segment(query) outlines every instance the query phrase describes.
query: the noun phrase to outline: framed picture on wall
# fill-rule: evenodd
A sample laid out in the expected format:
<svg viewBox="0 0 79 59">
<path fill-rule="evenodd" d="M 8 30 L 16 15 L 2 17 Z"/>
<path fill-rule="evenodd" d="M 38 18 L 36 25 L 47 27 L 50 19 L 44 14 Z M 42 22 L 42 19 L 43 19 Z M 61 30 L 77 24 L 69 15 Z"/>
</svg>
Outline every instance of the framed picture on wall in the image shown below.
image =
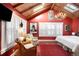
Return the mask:
<svg viewBox="0 0 79 59">
<path fill-rule="evenodd" d="M 37 23 L 30 23 L 30 33 L 37 33 Z"/>
<path fill-rule="evenodd" d="M 71 30 L 70 25 L 65 25 L 65 31 L 70 31 Z"/>
</svg>

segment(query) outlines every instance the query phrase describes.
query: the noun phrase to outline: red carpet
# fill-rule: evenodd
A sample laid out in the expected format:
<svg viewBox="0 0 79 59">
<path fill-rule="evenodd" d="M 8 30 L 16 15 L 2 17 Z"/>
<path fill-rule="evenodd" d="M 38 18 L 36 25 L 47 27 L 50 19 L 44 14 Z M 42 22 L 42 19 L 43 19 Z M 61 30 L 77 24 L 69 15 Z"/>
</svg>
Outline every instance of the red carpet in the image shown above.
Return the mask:
<svg viewBox="0 0 79 59">
<path fill-rule="evenodd" d="M 40 56 L 70 56 L 72 54 L 66 51 L 60 46 L 56 44 L 50 44 L 52 43 L 48 44 L 39 44 L 39 46 L 37 48 L 38 52 L 37 50 L 37 55 Z"/>
</svg>

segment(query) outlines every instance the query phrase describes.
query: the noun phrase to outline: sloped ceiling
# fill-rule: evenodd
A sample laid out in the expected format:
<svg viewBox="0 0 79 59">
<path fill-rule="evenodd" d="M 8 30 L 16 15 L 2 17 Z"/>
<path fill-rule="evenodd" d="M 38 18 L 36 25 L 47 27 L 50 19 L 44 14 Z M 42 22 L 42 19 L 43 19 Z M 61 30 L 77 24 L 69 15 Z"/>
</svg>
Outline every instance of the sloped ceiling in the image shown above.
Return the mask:
<svg viewBox="0 0 79 59">
<path fill-rule="evenodd" d="M 68 3 L 63 3 L 61 4 L 55 4 L 53 8 L 55 9 L 52 9 L 56 12 L 63 12 L 67 14 L 67 16 L 69 16 L 71 18 L 75 17 L 79 17 L 79 10 L 73 13 L 70 12 L 64 9 L 64 6 Z M 79 4 L 77 3 L 72 3 L 75 5 L 78 7 L 79 7 Z"/>
<path fill-rule="evenodd" d="M 40 5 L 42 4 L 40 3 L 22 3 L 24 4 L 20 3 L 19 4 L 17 3 L 18 4 L 13 3 L 11 4 L 14 9 L 15 9 L 21 14 L 26 17 L 27 21 L 28 20 L 36 16 L 42 12 L 43 10 L 47 10 L 50 9 L 50 8 L 52 4 L 48 3 L 47 3 L 43 6 L 45 7 L 40 10 L 35 12 L 33 11 L 35 7 L 39 6 Z"/>
<path fill-rule="evenodd" d="M 63 12 L 67 14 L 67 16 L 71 18 L 75 17 L 79 17 L 79 11 L 77 11 L 73 13 L 70 12 L 64 9 L 64 6 L 68 3 L 45 3 L 43 8 L 42 8 L 39 10 L 35 12 L 34 13 L 34 8 L 42 4 L 43 3 L 9 3 L 7 7 L 10 6 L 9 9 L 11 9 L 12 11 L 12 9 L 16 11 L 14 12 L 16 12 L 24 17 L 25 17 L 26 20 L 29 20 L 37 16 L 42 13 L 47 11 L 51 9 L 53 10 L 55 14 L 61 12 Z M 75 5 L 79 7 L 79 3 L 72 3 Z M 8 4 L 2 4 L 6 6 Z"/>
</svg>

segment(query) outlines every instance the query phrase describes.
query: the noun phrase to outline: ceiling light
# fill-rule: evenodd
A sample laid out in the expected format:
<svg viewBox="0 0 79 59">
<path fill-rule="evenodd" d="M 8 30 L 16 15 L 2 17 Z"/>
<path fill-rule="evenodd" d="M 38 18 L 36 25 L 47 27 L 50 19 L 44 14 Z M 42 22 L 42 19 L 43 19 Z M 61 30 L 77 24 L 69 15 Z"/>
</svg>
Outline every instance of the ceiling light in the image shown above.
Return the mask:
<svg viewBox="0 0 79 59">
<path fill-rule="evenodd" d="M 52 20 L 55 19 L 54 11 L 53 10 L 49 10 L 48 13 L 48 20 Z"/>
<path fill-rule="evenodd" d="M 74 12 L 78 11 L 79 9 L 76 5 L 72 4 L 68 4 L 63 8 L 66 10 L 73 13 Z"/>
<path fill-rule="evenodd" d="M 61 20 L 65 18 L 67 16 L 66 13 L 60 12 L 56 14 L 55 17 L 56 19 Z"/>
</svg>

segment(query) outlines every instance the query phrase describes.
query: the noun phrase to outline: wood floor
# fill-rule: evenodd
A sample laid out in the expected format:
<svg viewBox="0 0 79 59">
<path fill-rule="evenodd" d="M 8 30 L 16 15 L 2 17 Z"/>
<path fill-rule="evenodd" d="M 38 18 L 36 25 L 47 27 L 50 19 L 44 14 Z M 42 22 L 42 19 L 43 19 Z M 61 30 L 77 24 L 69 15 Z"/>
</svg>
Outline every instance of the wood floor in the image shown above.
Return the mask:
<svg viewBox="0 0 79 59">
<path fill-rule="evenodd" d="M 14 54 L 14 56 L 66 56 L 71 56 L 71 52 L 66 51 L 60 46 L 55 43 L 39 43 L 38 47 L 37 45 L 37 50 L 36 55 L 33 55 L 32 51 L 31 54 L 32 55 L 28 54 L 30 55 L 23 55 L 21 54 L 19 49 L 17 49 L 17 50 Z"/>
<path fill-rule="evenodd" d="M 42 43 L 44 44 L 39 44 L 38 48 L 38 52 L 37 55 L 40 56 L 71 56 L 72 52 L 71 52 L 64 50 L 64 48 L 55 43 Z"/>
</svg>

